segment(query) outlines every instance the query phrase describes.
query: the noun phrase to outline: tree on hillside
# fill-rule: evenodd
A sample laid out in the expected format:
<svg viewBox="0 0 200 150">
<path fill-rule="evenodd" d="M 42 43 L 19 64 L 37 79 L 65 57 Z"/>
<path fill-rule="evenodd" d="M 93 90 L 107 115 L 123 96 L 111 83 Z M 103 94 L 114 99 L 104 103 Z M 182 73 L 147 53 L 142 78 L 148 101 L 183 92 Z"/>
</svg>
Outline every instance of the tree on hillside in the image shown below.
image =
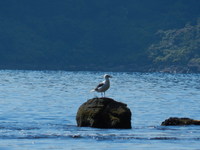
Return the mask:
<svg viewBox="0 0 200 150">
<path fill-rule="evenodd" d="M 200 63 L 200 18 L 195 25 L 186 24 L 184 28 L 178 29 L 168 30 L 164 31 L 160 30 L 157 34 L 160 38 L 157 43 L 153 44 L 150 46 L 148 51 L 150 59 L 152 60 L 154 64 L 159 65 L 164 67 L 173 65 L 178 66 L 188 66 L 192 64 L 192 63 L 195 64 Z"/>
</svg>

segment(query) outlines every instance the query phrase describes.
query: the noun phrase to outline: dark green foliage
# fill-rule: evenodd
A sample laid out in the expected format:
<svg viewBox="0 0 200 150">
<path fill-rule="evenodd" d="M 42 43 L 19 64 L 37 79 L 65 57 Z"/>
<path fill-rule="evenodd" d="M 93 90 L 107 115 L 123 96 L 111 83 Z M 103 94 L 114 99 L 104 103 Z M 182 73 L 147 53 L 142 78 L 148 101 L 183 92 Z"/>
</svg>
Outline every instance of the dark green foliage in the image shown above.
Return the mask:
<svg viewBox="0 0 200 150">
<path fill-rule="evenodd" d="M 155 64 L 164 65 L 164 66 L 175 65 L 179 65 L 186 66 L 192 63 L 199 63 L 200 57 L 200 22 L 197 22 L 197 24 L 192 26 L 188 24 L 184 27 L 180 29 L 169 30 L 163 31 L 159 31 L 158 34 L 159 34 L 161 38 L 157 44 L 153 44 L 149 49 L 150 58 L 152 59 Z"/>
<path fill-rule="evenodd" d="M 140 71 L 151 63 L 147 50 L 151 44 L 158 40 L 154 33 L 161 29 L 165 31 L 170 29 L 181 28 L 188 22 L 194 24 L 198 17 L 200 17 L 200 0 L 156 0 L 152 1 L 148 0 L 128 0 L 124 1 L 118 0 L 103 0 L 99 1 L 91 0 L 35 0 L 7 0 L 0 2 L 0 69 L 4 68 L 9 69 L 54 69 L 77 70 L 94 70 L 131 71 L 133 70 Z M 179 58 L 179 53 L 173 61 L 180 62 L 188 61 L 190 58 L 184 56 L 190 52 L 184 48 Z"/>
</svg>

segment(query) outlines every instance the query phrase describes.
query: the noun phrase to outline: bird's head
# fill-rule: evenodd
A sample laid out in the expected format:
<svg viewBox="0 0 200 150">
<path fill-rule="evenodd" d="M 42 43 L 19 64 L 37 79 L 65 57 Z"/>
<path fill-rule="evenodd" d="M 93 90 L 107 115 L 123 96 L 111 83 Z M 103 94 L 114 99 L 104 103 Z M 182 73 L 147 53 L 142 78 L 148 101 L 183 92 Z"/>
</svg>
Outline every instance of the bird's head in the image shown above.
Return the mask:
<svg viewBox="0 0 200 150">
<path fill-rule="evenodd" d="M 106 79 L 111 78 L 113 77 L 107 74 L 105 74 L 104 77 Z"/>
</svg>

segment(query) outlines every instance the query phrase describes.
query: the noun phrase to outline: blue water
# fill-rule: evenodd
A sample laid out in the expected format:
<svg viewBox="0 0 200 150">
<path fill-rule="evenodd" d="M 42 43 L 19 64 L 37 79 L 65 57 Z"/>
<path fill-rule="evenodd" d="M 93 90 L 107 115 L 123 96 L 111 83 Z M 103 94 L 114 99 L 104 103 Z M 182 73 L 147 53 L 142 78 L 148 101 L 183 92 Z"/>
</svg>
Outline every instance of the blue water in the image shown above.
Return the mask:
<svg viewBox="0 0 200 150">
<path fill-rule="evenodd" d="M 195 150 L 199 149 L 200 141 L 200 126 L 185 126 L 177 127 L 173 126 L 169 127 L 160 126 L 161 122 L 170 117 L 189 117 L 195 119 L 200 119 L 200 74 L 173 74 L 151 73 L 120 73 L 106 72 L 114 77 L 111 80 L 111 88 L 106 92 L 106 96 L 122 102 L 126 103 L 132 112 L 132 129 L 125 130 L 113 129 L 100 129 L 84 127 L 76 127 L 76 113 L 80 105 L 87 100 L 96 96 L 101 96 L 97 93 L 90 93 L 89 91 L 96 86 L 97 83 L 103 80 L 102 76 L 106 73 L 104 72 L 76 72 L 54 71 L 12 71 L 2 70 L 0 74 L 0 150 L 48 150 L 52 149 L 59 150 L 71 149 L 76 150 L 89 150 L 87 149 L 102 150 L 106 149 L 113 150 L 142 150 L 146 149 L 151 150 L 159 149 L 166 150 Z"/>
</svg>

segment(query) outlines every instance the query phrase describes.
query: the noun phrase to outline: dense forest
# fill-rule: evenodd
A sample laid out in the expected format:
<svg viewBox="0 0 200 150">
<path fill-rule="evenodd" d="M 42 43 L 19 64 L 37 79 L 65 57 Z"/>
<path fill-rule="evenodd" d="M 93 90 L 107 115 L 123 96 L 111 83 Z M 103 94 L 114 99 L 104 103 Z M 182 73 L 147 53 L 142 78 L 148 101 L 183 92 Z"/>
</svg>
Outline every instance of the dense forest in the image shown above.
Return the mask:
<svg viewBox="0 0 200 150">
<path fill-rule="evenodd" d="M 184 68 L 184 70 L 197 72 L 200 71 L 200 20 L 200 0 L 127 0 L 123 1 L 119 0 L 103 0 L 99 1 L 89 0 L 12 0 L 0 1 L 0 69 L 32 69 L 41 70 L 45 69 L 50 70 L 84 70 L 107 71 L 156 71 L 165 70 L 165 68 Z"/>
<path fill-rule="evenodd" d="M 199 72 L 200 70 L 200 18 L 195 25 L 186 24 L 186 26 L 180 29 L 176 29 L 163 31 L 161 30 L 157 33 L 160 38 L 156 44 L 152 44 L 149 48 L 149 55 L 148 55 L 151 59 L 154 65 L 155 70 L 160 68 L 158 67 L 165 68 L 172 68 L 168 71 L 177 71 L 179 70 L 185 72 Z"/>
</svg>

